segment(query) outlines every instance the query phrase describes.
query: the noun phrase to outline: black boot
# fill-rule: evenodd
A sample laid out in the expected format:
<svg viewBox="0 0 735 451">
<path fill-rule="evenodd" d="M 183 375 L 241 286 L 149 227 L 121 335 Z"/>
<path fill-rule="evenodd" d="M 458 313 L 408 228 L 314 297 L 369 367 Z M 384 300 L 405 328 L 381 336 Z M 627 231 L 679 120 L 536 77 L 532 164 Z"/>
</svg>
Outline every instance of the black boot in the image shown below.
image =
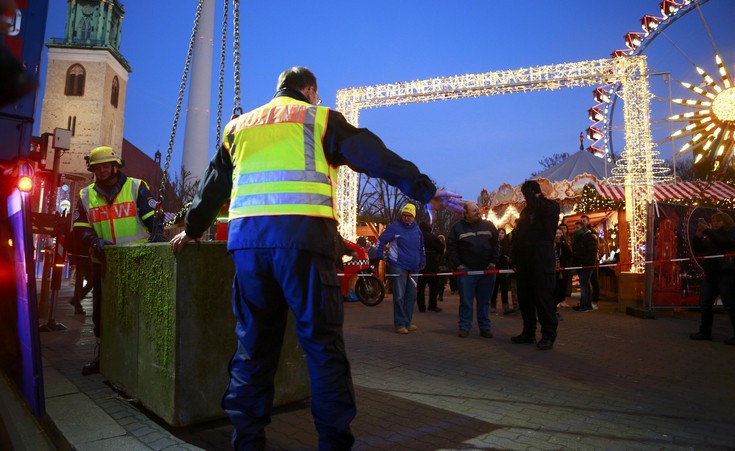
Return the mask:
<svg viewBox="0 0 735 451">
<path fill-rule="evenodd" d="M 100 365 L 99 358 L 95 358 L 93 361 L 83 366 L 82 370 L 82 374 L 85 376 L 94 374 L 98 374 L 100 370 Z"/>
</svg>

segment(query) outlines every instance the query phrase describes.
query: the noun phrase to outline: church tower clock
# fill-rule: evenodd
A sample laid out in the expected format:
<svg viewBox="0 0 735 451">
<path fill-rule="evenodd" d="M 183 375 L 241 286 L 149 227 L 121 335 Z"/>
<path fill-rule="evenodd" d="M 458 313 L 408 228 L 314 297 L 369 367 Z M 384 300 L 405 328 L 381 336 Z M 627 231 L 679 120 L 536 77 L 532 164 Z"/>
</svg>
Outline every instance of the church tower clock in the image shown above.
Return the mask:
<svg viewBox="0 0 735 451">
<path fill-rule="evenodd" d="M 119 0 L 68 0 L 65 33 L 64 38 L 53 38 L 46 44 L 48 48 L 48 65 L 40 124 L 40 133 L 52 132 L 56 128 L 70 129 L 72 133 L 71 148 L 60 160 L 60 173 L 88 175 L 84 158 L 92 148 L 102 145 L 110 145 L 120 156 L 122 149 L 126 91 L 130 66 L 119 51 L 122 21 L 125 11 Z"/>
</svg>

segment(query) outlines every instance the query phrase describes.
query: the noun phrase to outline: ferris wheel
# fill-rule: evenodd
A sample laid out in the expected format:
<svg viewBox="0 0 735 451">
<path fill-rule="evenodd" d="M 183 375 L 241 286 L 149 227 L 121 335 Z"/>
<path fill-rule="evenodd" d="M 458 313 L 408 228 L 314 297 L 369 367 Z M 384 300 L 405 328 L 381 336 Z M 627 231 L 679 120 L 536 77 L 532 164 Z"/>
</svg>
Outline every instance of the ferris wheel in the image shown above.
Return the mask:
<svg viewBox="0 0 735 451">
<path fill-rule="evenodd" d="M 662 157 L 675 159 L 692 158 L 699 174 L 719 174 L 735 165 L 735 89 L 729 64 L 735 63 L 735 35 L 731 23 L 735 13 L 735 2 L 728 0 L 663 0 L 659 4 L 660 15 L 645 15 L 640 20 L 642 31 L 631 31 L 624 36 L 625 49 L 611 52 L 612 58 L 645 55 L 648 61 L 650 89 L 653 95 L 651 103 L 651 127 L 654 147 Z M 600 86 L 592 92 L 596 104 L 587 111 L 592 124 L 587 130 L 587 138 L 595 142 L 587 149 L 592 153 L 614 159 L 621 153 L 624 141 L 622 112 L 616 110 L 621 87 L 619 83 Z"/>
</svg>

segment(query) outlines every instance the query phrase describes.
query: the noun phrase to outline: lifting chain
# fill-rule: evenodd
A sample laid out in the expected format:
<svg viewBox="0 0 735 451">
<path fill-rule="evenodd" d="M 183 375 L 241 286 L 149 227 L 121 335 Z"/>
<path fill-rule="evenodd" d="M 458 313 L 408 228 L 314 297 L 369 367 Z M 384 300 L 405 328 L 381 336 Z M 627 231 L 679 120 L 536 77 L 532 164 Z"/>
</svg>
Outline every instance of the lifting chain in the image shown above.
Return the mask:
<svg viewBox="0 0 735 451">
<path fill-rule="evenodd" d="M 202 8 L 204 0 L 198 0 L 195 17 L 188 48 L 184 71 L 180 85 L 171 134 L 170 136 L 161 185 L 159 192 L 157 210 L 156 215 L 159 221 L 163 221 L 164 218 L 160 217 L 162 213 L 162 206 L 164 199 L 164 195 L 168 179 L 168 173 L 177 129 L 187 82 L 191 63 L 194 45 L 196 41 L 198 28 L 200 20 Z"/>
<path fill-rule="evenodd" d="M 222 115 L 224 91 L 225 63 L 227 42 L 228 10 L 229 2 L 225 0 L 223 8 L 222 33 L 220 59 L 219 72 L 218 95 L 216 141 L 215 152 L 217 152 L 221 145 L 222 123 Z"/>
<path fill-rule="evenodd" d="M 240 71 L 240 0 L 233 0 L 233 40 L 234 72 L 234 89 L 233 112 L 233 118 L 243 113 L 241 105 L 241 101 L 240 80 L 241 76 Z"/>
<path fill-rule="evenodd" d="M 187 56 L 186 64 L 182 80 L 174 118 L 174 122 L 166 159 L 162 183 L 159 195 L 158 210 L 163 202 L 165 188 L 176 131 L 192 57 L 193 47 L 195 40 L 204 0 L 199 0 Z M 240 0 L 233 0 L 233 6 L 234 90 L 234 97 L 233 118 L 242 115 L 240 85 Z M 224 90 L 225 66 L 227 39 L 228 17 L 228 0 L 224 2 L 222 29 L 221 54 L 219 70 L 216 148 L 218 150 L 221 145 L 222 131 L 222 117 Z M 163 225 L 170 227 L 184 218 L 191 204 L 190 200 L 182 206 L 172 219 Z"/>
</svg>

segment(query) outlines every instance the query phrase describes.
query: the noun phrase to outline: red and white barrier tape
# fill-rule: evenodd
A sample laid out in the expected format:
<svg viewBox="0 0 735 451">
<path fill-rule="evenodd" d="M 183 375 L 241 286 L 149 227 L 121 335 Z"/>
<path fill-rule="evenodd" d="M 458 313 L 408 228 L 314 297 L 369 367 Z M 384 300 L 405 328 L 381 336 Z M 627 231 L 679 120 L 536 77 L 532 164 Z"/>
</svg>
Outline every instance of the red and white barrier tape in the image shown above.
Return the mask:
<svg viewBox="0 0 735 451">
<path fill-rule="evenodd" d="M 449 276 L 477 275 L 490 274 L 513 274 L 516 272 L 511 269 L 491 270 L 486 270 L 460 271 L 435 273 L 413 273 L 409 276 L 418 277 L 422 276 L 426 277 Z M 735 257 L 735 253 L 723 254 L 671 259 L 649 260 L 627 263 L 623 264 L 626 266 L 637 264 L 653 264 L 669 262 L 679 262 L 693 260 L 715 259 L 729 257 Z M 613 263 L 609 264 L 603 264 L 584 266 L 577 266 L 557 268 L 557 271 L 597 268 L 612 267 L 620 266 L 620 263 Z M 384 276 L 389 277 L 407 276 L 407 274 L 395 274 L 391 273 Z M 361 277 L 370 276 L 373 274 L 352 274 Z M 344 273 L 338 273 L 338 276 L 344 276 Z"/>
</svg>

